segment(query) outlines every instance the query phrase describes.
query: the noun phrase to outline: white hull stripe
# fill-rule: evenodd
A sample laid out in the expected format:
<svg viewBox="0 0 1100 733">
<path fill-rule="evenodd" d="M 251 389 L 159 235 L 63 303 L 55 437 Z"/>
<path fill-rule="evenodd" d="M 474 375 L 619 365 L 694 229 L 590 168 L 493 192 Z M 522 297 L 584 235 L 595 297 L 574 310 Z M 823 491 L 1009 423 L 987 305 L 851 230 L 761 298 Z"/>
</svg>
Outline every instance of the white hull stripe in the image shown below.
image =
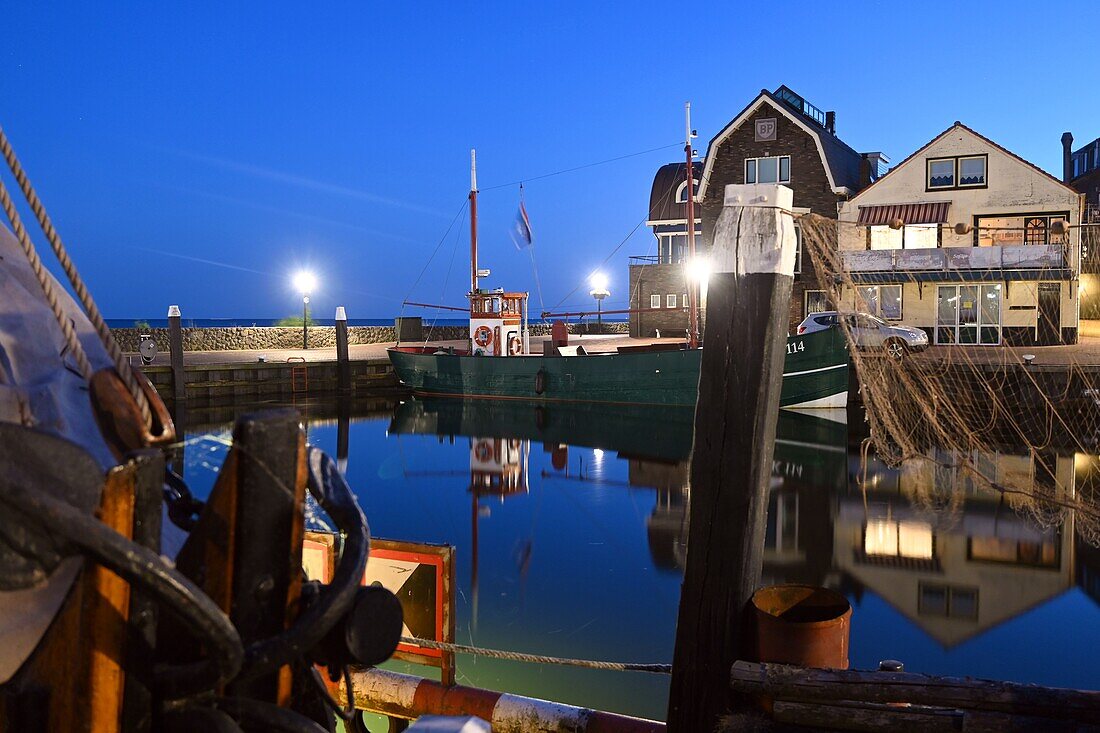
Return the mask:
<svg viewBox="0 0 1100 733">
<path fill-rule="evenodd" d="M 841 368 L 845 368 L 849 365 L 846 363 L 815 369 L 796 372 L 784 373 L 783 378 L 790 377 L 799 376 L 833 370 Z"/>
<path fill-rule="evenodd" d="M 821 409 L 826 409 L 845 408 L 847 405 L 848 393 L 845 391 L 836 394 L 817 399 L 791 405 L 784 406 L 784 409 L 796 410 Z"/>
</svg>

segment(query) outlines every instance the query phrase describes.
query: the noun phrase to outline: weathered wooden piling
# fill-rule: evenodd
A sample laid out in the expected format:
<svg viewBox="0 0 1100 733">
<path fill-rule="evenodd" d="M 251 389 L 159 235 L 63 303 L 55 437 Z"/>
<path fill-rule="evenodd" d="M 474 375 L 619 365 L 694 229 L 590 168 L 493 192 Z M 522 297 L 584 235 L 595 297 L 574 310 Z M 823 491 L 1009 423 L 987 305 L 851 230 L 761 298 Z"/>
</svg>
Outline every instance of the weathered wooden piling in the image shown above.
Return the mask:
<svg viewBox="0 0 1100 733">
<path fill-rule="evenodd" d="M 177 405 L 182 404 L 186 397 L 185 386 L 183 343 L 181 321 L 181 312 L 178 305 L 170 305 L 167 312 L 169 333 L 170 362 L 172 373 L 172 388 L 173 400 Z"/>
<path fill-rule="evenodd" d="M 348 332 L 346 311 L 342 305 L 336 308 L 335 319 L 336 346 L 338 367 L 337 372 L 337 386 L 339 395 L 351 394 L 351 371 L 349 357 Z"/>
<path fill-rule="evenodd" d="M 774 436 L 778 415 L 795 250 L 791 189 L 776 185 L 731 185 L 726 188 L 724 206 L 715 230 L 706 311 L 706 330 L 702 358 L 691 467 L 691 499 L 688 553 L 678 618 L 668 715 L 669 731 L 712 731 L 730 704 L 729 672 L 733 663 L 753 647 L 745 632 L 746 607 L 760 579 Z"/>
</svg>

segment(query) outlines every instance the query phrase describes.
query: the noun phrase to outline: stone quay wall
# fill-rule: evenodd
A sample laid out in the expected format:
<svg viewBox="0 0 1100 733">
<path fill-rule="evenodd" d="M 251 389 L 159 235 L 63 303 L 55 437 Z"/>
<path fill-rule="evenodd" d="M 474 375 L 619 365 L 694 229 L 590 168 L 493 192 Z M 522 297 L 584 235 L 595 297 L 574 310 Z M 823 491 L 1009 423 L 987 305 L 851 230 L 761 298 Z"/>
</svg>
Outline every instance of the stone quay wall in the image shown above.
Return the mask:
<svg viewBox="0 0 1100 733">
<path fill-rule="evenodd" d="M 182 329 L 184 351 L 255 350 L 296 349 L 302 346 L 302 327 L 195 327 Z M 123 352 L 137 352 L 141 334 L 151 335 L 161 353 L 169 351 L 169 332 L 167 328 L 138 329 L 134 328 L 115 328 L 111 331 Z M 348 331 L 349 344 L 389 343 L 397 340 L 394 326 L 349 326 Z M 426 323 L 423 329 L 424 336 L 433 341 L 463 340 L 469 338 L 468 327 L 451 325 L 432 328 Z M 309 331 L 309 348 L 336 348 L 335 326 L 310 326 Z M 627 333 L 627 324 L 621 322 L 603 323 L 602 333 Z M 550 324 L 538 323 L 529 326 L 531 336 L 550 335 Z M 595 324 L 569 324 L 570 333 L 596 333 Z"/>
</svg>

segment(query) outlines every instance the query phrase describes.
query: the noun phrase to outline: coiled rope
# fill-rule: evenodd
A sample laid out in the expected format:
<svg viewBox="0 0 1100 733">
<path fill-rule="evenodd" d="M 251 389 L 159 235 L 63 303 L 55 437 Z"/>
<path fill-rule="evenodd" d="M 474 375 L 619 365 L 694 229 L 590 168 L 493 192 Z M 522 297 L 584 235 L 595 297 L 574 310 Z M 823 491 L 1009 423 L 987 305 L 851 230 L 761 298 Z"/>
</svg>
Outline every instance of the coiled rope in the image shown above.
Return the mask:
<svg viewBox="0 0 1100 733">
<path fill-rule="evenodd" d="M 402 637 L 400 642 L 438 650 L 471 654 L 487 657 L 514 661 L 571 666 L 614 671 L 632 671 L 663 674 L 671 674 L 672 665 L 666 664 L 626 663 L 588 660 L 557 657 L 489 649 L 410 637 Z"/>
<path fill-rule="evenodd" d="M 66 250 L 43 205 L 26 175 L 4 131 L 0 127 L 0 149 L 69 281 L 84 310 L 129 392 L 138 406 L 146 427 L 150 427 L 152 423 L 150 406 L 138 380 L 122 352 Z M 70 345 L 77 342 L 70 323 L 66 333 L 65 317 L 56 304 L 56 294 L 52 294 L 52 307 L 67 340 L 72 337 Z M 33 246 L 24 230 L 20 242 L 28 256 L 32 258 Z M 52 288 L 44 282 L 39 260 L 36 275 L 46 291 L 47 300 L 51 299 Z M 90 378 L 91 368 L 82 352 L 84 377 Z M 8 212 L 10 220 L 14 211 L 13 206 Z M 36 253 L 32 260 L 38 260 Z"/>
</svg>

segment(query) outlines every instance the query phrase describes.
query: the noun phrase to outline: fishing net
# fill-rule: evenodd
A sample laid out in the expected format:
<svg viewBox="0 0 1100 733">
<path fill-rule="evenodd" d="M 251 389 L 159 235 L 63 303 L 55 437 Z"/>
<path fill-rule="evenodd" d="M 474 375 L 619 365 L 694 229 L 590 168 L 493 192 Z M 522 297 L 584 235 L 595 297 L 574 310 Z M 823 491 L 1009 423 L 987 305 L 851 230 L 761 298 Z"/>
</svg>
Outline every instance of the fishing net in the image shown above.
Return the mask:
<svg viewBox="0 0 1100 733">
<path fill-rule="evenodd" d="M 1029 270 L 952 276 L 950 247 L 907 256 L 913 267 L 898 267 L 900 250 L 873 250 L 869 228 L 809 214 L 800 218 L 804 266 L 812 267 L 824 292 L 820 309 L 840 311 L 839 324 L 848 340 L 870 435 L 864 442 L 861 478 L 866 478 L 869 453 L 898 470 L 899 490 L 940 525 L 958 520 L 964 501 L 977 494 L 999 493 L 1002 504 L 1050 529 L 1073 528 L 1085 542 L 1100 545 L 1100 340 L 1082 336 L 1079 344 L 1035 346 L 1039 335 L 1074 340 L 1078 334 L 1062 323 L 1043 323 L 1044 310 L 1036 301 L 1040 283 L 1059 283 L 1062 308 L 1079 308 L 1087 332 L 1087 308 L 1079 302 L 1090 283 L 1088 274 L 1078 283 L 1075 269 L 1079 260 L 1087 265 L 1100 244 L 1100 222 L 1077 225 L 1052 224 L 1046 242 L 1061 245 L 1066 259 L 1056 258 L 1057 268 L 1029 261 Z M 928 349 L 900 349 L 900 356 L 890 356 L 886 344 L 868 330 L 875 322 L 861 318 L 859 312 L 882 316 L 888 325 L 920 326 L 928 335 Z M 990 227 L 974 237 L 994 241 L 1007 227 Z M 974 228 L 955 225 L 956 235 Z M 1080 243 L 1082 260 L 1070 251 Z M 901 221 L 894 220 L 889 228 L 901 229 Z"/>
</svg>

